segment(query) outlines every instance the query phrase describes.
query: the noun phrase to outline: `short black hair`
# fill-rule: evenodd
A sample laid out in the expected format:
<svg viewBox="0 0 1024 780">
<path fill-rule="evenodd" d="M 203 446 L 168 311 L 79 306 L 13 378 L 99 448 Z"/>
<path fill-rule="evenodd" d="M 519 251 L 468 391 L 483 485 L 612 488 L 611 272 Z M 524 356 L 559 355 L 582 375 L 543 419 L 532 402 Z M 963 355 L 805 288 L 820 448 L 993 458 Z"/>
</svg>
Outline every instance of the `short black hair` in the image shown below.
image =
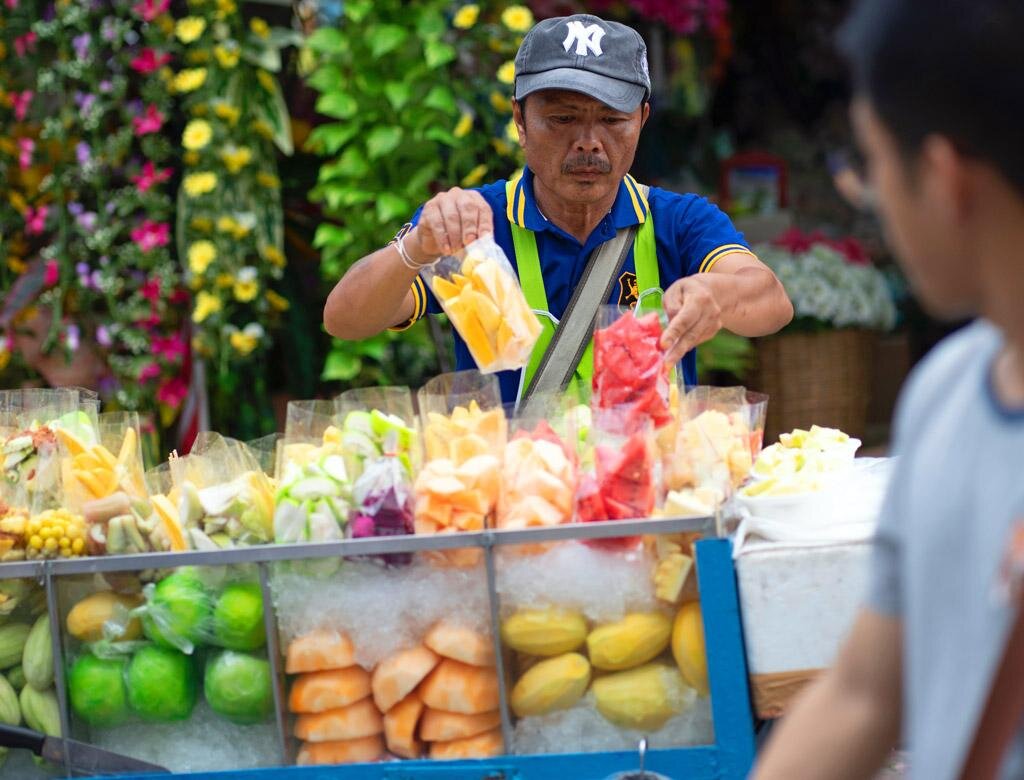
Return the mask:
<svg viewBox="0 0 1024 780">
<path fill-rule="evenodd" d="M 839 33 L 839 45 L 850 64 L 856 94 L 865 97 L 906 154 L 914 155 L 929 134 L 944 135 L 965 154 L 988 162 L 1024 195 L 1024 42 L 1024 2 L 1020 0 L 859 0 Z"/>
</svg>

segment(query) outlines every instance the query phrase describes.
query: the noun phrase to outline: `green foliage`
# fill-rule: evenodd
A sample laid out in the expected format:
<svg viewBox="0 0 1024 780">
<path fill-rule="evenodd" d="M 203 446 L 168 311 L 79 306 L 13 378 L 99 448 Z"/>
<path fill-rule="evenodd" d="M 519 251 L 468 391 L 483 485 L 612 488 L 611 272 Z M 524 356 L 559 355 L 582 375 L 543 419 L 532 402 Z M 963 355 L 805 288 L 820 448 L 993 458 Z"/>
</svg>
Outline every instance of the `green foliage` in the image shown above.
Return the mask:
<svg viewBox="0 0 1024 780">
<path fill-rule="evenodd" d="M 698 376 L 703 382 L 710 372 L 721 372 L 731 374 L 739 378 L 744 377 L 752 369 L 755 355 L 751 341 L 747 338 L 722 330 L 697 350 L 697 368 Z"/>
</svg>

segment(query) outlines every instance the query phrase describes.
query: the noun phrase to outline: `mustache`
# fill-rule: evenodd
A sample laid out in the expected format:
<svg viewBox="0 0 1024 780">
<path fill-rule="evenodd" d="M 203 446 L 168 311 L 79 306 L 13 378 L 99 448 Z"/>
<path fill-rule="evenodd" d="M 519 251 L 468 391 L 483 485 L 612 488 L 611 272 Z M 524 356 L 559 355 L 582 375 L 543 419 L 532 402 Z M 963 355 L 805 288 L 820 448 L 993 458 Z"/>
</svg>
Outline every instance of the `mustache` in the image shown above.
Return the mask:
<svg viewBox="0 0 1024 780">
<path fill-rule="evenodd" d="M 563 162 L 561 169 L 561 174 L 571 174 L 581 170 L 595 170 L 603 174 L 611 173 L 612 167 L 610 162 L 604 158 L 594 153 L 584 153 Z"/>
</svg>

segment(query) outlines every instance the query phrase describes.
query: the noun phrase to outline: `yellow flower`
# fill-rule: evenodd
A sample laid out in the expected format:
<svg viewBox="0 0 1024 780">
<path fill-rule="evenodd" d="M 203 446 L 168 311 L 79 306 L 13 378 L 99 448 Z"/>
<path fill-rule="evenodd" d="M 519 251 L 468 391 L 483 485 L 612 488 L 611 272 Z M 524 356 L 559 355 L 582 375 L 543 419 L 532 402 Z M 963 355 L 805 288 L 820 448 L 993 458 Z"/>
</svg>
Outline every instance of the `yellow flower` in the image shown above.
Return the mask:
<svg viewBox="0 0 1024 780">
<path fill-rule="evenodd" d="M 198 152 L 194 151 L 188 151 L 183 155 L 183 159 L 186 165 L 190 166 L 194 166 L 198 164 L 200 160 L 200 156 Z"/>
<path fill-rule="evenodd" d="M 529 30 L 534 24 L 534 18 L 529 8 L 521 5 L 513 5 L 506 8 L 501 15 L 501 21 L 510 31 L 523 33 Z"/>
<path fill-rule="evenodd" d="M 503 139 L 496 138 L 491 141 L 492 146 L 497 154 L 504 156 L 507 156 L 511 154 L 513 150 L 509 143 Z"/>
<path fill-rule="evenodd" d="M 263 18 L 255 17 L 250 20 L 250 29 L 254 34 L 263 39 L 269 38 L 270 34 L 270 28 L 267 22 Z"/>
<path fill-rule="evenodd" d="M 222 68 L 229 69 L 233 68 L 238 64 L 240 53 L 237 48 L 229 48 L 219 45 L 214 48 L 214 54 L 218 62 Z"/>
<path fill-rule="evenodd" d="M 221 273 L 215 279 L 215 285 L 219 288 L 228 288 L 234 285 L 234 277 L 228 273 Z"/>
<path fill-rule="evenodd" d="M 184 147 L 189 150 L 198 150 L 207 146 L 212 137 L 212 129 L 207 121 L 200 119 L 193 119 L 187 124 L 183 133 L 182 142 Z"/>
<path fill-rule="evenodd" d="M 273 128 L 268 124 L 262 120 L 255 120 L 251 125 L 252 130 L 267 140 L 272 140 L 273 136 Z"/>
<path fill-rule="evenodd" d="M 214 112 L 216 116 L 226 121 L 233 126 L 237 123 L 240 113 L 239 109 L 225 102 L 218 102 L 214 104 Z"/>
<path fill-rule="evenodd" d="M 460 183 L 462 187 L 472 187 L 478 184 L 483 178 L 487 171 L 487 166 L 484 164 L 480 164 L 473 169 L 464 177 Z"/>
<path fill-rule="evenodd" d="M 257 78 L 261 86 L 267 91 L 272 93 L 275 91 L 276 83 L 272 75 L 268 72 L 260 68 L 257 72 Z"/>
<path fill-rule="evenodd" d="M 236 220 L 234 217 L 225 215 L 217 219 L 217 226 L 218 231 L 230 235 L 237 240 L 244 238 L 255 226 L 255 217 L 251 214 L 247 214 L 242 216 L 244 221 Z"/>
<path fill-rule="evenodd" d="M 209 316 L 222 310 L 222 301 L 218 296 L 201 290 L 197 295 L 192 315 L 192 318 L 195 323 L 201 323 L 206 320 Z"/>
<path fill-rule="evenodd" d="M 9 256 L 7 259 L 7 263 L 8 267 L 13 273 L 18 274 L 24 273 L 28 266 L 24 261 L 17 257 L 13 256 Z"/>
<path fill-rule="evenodd" d="M 200 240 L 192 244 L 188 249 L 188 261 L 191 272 L 196 275 L 200 275 L 204 274 L 209 266 L 217 258 L 217 252 L 213 243 L 207 240 Z"/>
<path fill-rule="evenodd" d="M 237 6 L 234 0 L 217 0 L 218 9 L 216 13 L 218 19 L 223 19 L 227 16 L 236 12 Z"/>
<path fill-rule="evenodd" d="M 158 72 L 158 74 L 162 80 L 166 83 L 171 83 L 174 78 L 174 73 L 172 69 L 167 66 L 162 66 Z"/>
<path fill-rule="evenodd" d="M 463 112 L 453 131 L 454 138 L 462 138 L 469 134 L 473 126 L 473 115 L 467 112 Z"/>
<path fill-rule="evenodd" d="M 509 113 L 512 109 L 512 105 L 510 99 L 503 94 L 499 90 L 495 90 L 490 93 L 489 99 L 492 106 L 498 113 Z"/>
<path fill-rule="evenodd" d="M 268 188 L 276 188 L 280 187 L 280 181 L 278 177 L 269 173 L 261 171 L 256 176 L 257 183 L 261 186 Z"/>
<path fill-rule="evenodd" d="M 275 310 L 281 312 L 287 311 L 290 307 L 289 301 L 285 298 L 272 290 L 265 290 L 265 297 L 269 305 Z"/>
<path fill-rule="evenodd" d="M 258 345 L 258 340 L 253 336 L 242 331 L 235 331 L 230 334 L 229 340 L 232 347 L 242 356 L 248 356 Z"/>
<path fill-rule="evenodd" d="M 190 222 L 190 227 L 198 232 L 209 233 L 213 227 L 212 221 L 206 217 L 193 217 Z"/>
<path fill-rule="evenodd" d="M 459 29 L 469 29 L 475 25 L 479 16 L 479 6 L 476 4 L 468 4 L 461 7 L 455 14 L 453 20 L 453 26 Z"/>
<path fill-rule="evenodd" d="M 266 246 L 263 250 L 263 257 L 272 265 L 279 268 L 284 268 L 286 264 L 286 258 L 280 250 L 273 246 Z"/>
<path fill-rule="evenodd" d="M 157 25 L 165 36 L 169 36 L 175 31 L 175 24 L 174 19 L 169 15 L 171 14 L 162 14 L 155 20 Z"/>
<path fill-rule="evenodd" d="M 216 225 L 218 231 L 225 233 L 230 233 L 234 232 L 238 225 L 238 224 L 234 218 L 230 216 L 222 216 L 218 218 Z"/>
<path fill-rule="evenodd" d="M 239 270 L 237 277 L 234 283 L 233 290 L 234 298 L 240 302 L 245 303 L 252 301 L 257 295 L 259 291 L 259 285 L 257 277 L 257 269 L 251 266 L 247 266 Z"/>
<path fill-rule="evenodd" d="M 178 92 L 190 92 L 195 90 L 202 86 L 205 81 L 207 73 L 205 68 L 195 68 L 193 69 L 185 69 L 179 72 L 175 77 L 173 83 L 174 90 Z"/>
<path fill-rule="evenodd" d="M 245 147 L 241 147 L 235 148 L 233 147 L 221 153 L 221 158 L 229 172 L 236 175 L 246 165 L 251 161 L 252 155 L 251 150 Z"/>
<path fill-rule="evenodd" d="M 509 60 L 502 64 L 497 71 L 497 77 L 500 82 L 510 85 L 514 83 L 515 77 L 515 68 L 514 61 Z"/>
<path fill-rule="evenodd" d="M 183 43 L 188 44 L 193 42 L 201 36 L 206 27 L 206 20 L 200 17 L 191 16 L 180 19 L 177 23 L 175 29 L 175 36 Z"/>
<path fill-rule="evenodd" d="M 193 197 L 197 197 L 211 192 L 216 188 L 218 181 L 216 174 L 209 172 L 197 172 L 185 176 L 183 180 L 183 186 L 188 196 Z"/>
<path fill-rule="evenodd" d="M 514 143 L 519 143 L 519 133 L 514 118 L 507 123 L 505 133 L 507 138 Z"/>
</svg>

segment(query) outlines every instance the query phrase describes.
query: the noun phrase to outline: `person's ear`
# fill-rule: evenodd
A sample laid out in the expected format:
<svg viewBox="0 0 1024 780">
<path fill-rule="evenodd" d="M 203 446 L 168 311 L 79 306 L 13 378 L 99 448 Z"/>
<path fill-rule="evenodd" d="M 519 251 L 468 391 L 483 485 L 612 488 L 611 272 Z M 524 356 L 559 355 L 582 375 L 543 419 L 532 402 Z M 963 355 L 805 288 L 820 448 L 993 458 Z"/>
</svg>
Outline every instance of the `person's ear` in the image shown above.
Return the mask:
<svg viewBox="0 0 1024 780">
<path fill-rule="evenodd" d="M 649 101 L 645 101 L 642 106 L 641 111 L 641 127 L 645 126 L 646 123 L 650 115 L 650 105 Z"/>
<path fill-rule="evenodd" d="M 929 135 L 922 143 L 917 166 L 921 186 L 925 188 L 928 198 L 943 219 L 951 220 L 950 224 L 962 221 L 968 214 L 971 204 L 971 184 L 968 162 L 963 155 L 947 137 L 939 135 Z"/>
<path fill-rule="evenodd" d="M 518 131 L 520 146 L 524 146 L 526 141 L 526 128 L 523 113 L 523 107 L 518 100 L 512 98 L 512 117 Z"/>
</svg>

